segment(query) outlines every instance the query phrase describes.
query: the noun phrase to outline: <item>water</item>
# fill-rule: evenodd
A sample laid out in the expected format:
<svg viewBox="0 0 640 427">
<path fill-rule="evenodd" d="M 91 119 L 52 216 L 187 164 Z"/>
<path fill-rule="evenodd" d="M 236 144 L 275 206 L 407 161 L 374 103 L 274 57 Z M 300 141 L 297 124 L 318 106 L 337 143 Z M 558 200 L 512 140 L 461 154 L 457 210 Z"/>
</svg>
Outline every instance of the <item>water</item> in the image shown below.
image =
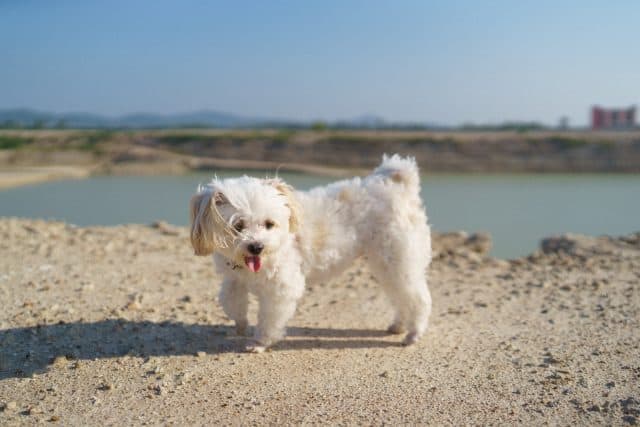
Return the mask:
<svg viewBox="0 0 640 427">
<path fill-rule="evenodd" d="M 572 232 L 594 235 L 608 234 L 617 235 L 640 230 L 640 175 L 430 175 L 423 178 L 423 194 L 432 227 L 438 231 L 464 230 L 489 232 L 493 238 L 494 248 L 492 254 L 497 257 L 512 258 L 528 254 L 537 247 L 541 238 L 554 234 Z M 211 175 L 193 174 L 182 176 L 136 177 L 104 176 L 75 181 L 60 181 L 0 191 L 0 216 L 13 216 L 61 220 L 78 225 L 110 225 L 126 223 L 148 224 L 156 220 L 163 220 L 175 224 L 188 224 L 188 202 L 197 185 L 208 181 Z M 333 181 L 329 178 L 281 172 L 280 176 L 297 188 L 305 189 Z M 239 173 L 218 173 L 219 177 L 234 176 Z"/>
</svg>

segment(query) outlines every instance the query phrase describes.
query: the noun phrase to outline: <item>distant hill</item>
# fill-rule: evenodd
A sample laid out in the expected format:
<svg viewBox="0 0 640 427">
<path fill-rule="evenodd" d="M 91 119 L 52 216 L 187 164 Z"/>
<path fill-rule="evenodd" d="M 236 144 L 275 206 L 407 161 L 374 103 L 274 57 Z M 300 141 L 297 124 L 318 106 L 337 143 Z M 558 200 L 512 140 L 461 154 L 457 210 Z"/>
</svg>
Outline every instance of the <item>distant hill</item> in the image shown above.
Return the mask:
<svg viewBox="0 0 640 427">
<path fill-rule="evenodd" d="M 81 112 L 63 113 L 53 113 L 27 109 L 9 109 L 0 111 L 0 127 L 53 128 L 127 128 L 132 129 L 155 128 L 198 127 L 230 128 L 259 126 L 264 123 L 272 123 L 272 120 L 257 118 L 252 118 L 221 112 L 204 110 L 189 113 L 173 114 L 135 113 L 114 117 L 105 116 Z"/>
<path fill-rule="evenodd" d="M 313 120 L 305 121 L 254 117 L 250 117 L 224 112 L 205 110 L 185 113 L 163 114 L 140 112 L 113 117 L 83 112 L 54 113 L 23 108 L 21 109 L 0 109 L 0 128 L 56 128 L 91 129 L 95 128 L 112 129 L 152 129 L 175 128 L 263 128 L 276 127 L 298 129 L 315 128 L 318 124 L 320 128 L 351 129 L 425 129 L 438 130 L 446 127 L 423 123 L 404 123 L 388 122 L 382 117 L 371 114 L 362 115 L 351 119 L 329 122 Z"/>
<path fill-rule="evenodd" d="M 22 128 L 35 129 L 43 128 L 56 129 L 157 129 L 180 128 L 220 128 L 224 129 L 245 128 L 270 128 L 311 129 L 320 130 L 324 129 L 417 130 L 446 131 L 458 130 L 465 131 L 516 131 L 521 132 L 556 129 L 540 123 L 532 121 L 520 121 L 478 124 L 467 123 L 459 126 L 450 126 L 427 122 L 389 121 L 377 115 L 370 113 L 351 118 L 332 121 L 314 120 L 297 120 L 257 117 L 251 117 L 224 112 L 209 110 L 170 114 L 161 114 L 141 112 L 112 117 L 83 112 L 54 113 L 25 108 L 19 109 L 0 109 L 0 129 Z"/>
</svg>

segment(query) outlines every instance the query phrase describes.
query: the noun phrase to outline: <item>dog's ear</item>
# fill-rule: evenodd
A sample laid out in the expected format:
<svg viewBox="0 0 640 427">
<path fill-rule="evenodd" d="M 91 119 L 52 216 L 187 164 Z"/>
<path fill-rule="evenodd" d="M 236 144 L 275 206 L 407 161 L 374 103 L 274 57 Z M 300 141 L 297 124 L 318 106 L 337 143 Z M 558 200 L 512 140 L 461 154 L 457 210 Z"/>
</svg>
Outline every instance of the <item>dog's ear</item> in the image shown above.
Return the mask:
<svg viewBox="0 0 640 427">
<path fill-rule="evenodd" d="M 213 199 L 216 206 L 221 206 L 227 204 L 229 204 L 229 200 L 227 198 L 222 192 L 218 191 L 216 191 L 213 196 Z"/>
<path fill-rule="evenodd" d="M 215 194 L 213 195 L 207 192 L 203 192 L 192 196 L 190 203 L 191 231 L 190 238 L 196 255 L 203 256 L 213 253 L 215 246 L 213 215 L 214 215 L 212 203 L 217 203 Z"/>
<path fill-rule="evenodd" d="M 294 194 L 294 189 L 279 178 L 274 178 L 265 180 L 267 184 L 272 186 L 283 196 L 288 200 L 286 204 L 290 211 L 289 224 L 289 230 L 294 233 L 298 230 L 301 223 L 301 208 Z"/>
</svg>

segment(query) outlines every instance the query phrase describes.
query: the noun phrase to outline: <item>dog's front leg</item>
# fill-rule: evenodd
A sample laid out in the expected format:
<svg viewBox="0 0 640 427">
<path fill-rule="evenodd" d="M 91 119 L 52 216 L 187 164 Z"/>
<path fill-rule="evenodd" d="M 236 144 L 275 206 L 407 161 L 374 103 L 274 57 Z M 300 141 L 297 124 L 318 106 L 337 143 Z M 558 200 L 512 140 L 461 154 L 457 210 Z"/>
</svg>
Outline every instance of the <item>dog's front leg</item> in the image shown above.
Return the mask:
<svg viewBox="0 0 640 427">
<path fill-rule="evenodd" d="M 304 292 L 305 280 L 301 273 L 297 272 L 285 275 L 287 279 L 286 283 L 276 284 L 271 284 L 258 293 L 259 306 L 258 317 L 258 322 L 253 341 L 247 345 L 247 351 L 254 352 L 261 352 L 271 345 L 282 339 L 285 335 L 285 330 L 287 322 L 292 318 L 296 310 L 297 302 Z"/>
<path fill-rule="evenodd" d="M 292 317 L 295 312 L 297 300 L 293 298 L 272 298 L 265 296 L 259 298 L 259 302 L 258 321 L 253 341 L 247 344 L 247 351 L 261 353 L 268 347 L 283 338 L 285 334 L 286 323 Z"/>
<path fill-rule="evenodd" d="M 222 306 L 224 311 L 229 318 L 235 322 L 237 334 L 243 336 L 247 335 L 248 323 L 247 315 L 248 305 L 248 291 L 245 284 L 233 278 L 225 277 L 222 283 L 219 295 L 219 301 Z"/>
</svg>

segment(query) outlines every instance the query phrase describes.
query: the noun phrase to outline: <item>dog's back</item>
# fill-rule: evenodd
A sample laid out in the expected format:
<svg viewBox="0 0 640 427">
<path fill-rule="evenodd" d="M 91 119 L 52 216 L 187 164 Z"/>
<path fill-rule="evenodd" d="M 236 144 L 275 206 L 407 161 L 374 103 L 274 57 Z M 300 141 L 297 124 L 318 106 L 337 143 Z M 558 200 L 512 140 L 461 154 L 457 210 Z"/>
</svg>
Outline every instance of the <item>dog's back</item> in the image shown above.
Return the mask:
<svg viewBox="0 0 640 427">
<path fill-rule="evenodd" d="M 337 274 L 351 264 L 355 258 L 367 254 L 381 244 L 380 240 L 393 233 L 418 233 L 428 240 L 429 234 L 426 217 L 420 196 L 420 180 L 418 168 L 414 159 L 395 155 L 383 157 L 382 163 L 367 177 L 340 181 L 305 192 L 297 192 L 296 195 L 302 209 L 304 221 L 299 230 L 299 245 L 304 261 L 304 269 L 308 282 L 324 280 Z M 430 243 L 424 249 L 430 252 Z"/>
</svg>

